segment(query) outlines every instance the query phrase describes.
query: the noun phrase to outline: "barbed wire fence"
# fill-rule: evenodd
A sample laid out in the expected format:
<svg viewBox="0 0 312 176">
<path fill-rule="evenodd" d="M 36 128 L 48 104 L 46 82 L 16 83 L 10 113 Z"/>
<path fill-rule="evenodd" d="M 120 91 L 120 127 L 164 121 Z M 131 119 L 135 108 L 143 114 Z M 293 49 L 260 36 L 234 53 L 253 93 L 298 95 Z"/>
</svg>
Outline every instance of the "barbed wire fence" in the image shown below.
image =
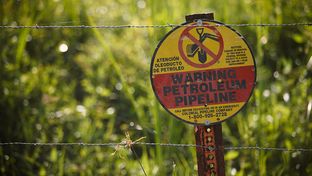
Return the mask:
<svg viewBox="0 0 312 176">
<path fill-rule="evenodd" d="M 0 146 L 19 145 L 38 146 L 43 146 L 41 147 L 48 146 L 65 146 L 63 147 L 70 146 L 95 147 L 97 146 L 100 147 L 113 147 L 120 146 L 127 147 L 128 144 L 122 142 L 120 143 L 86 143 L 82 142 L 70 143 L 47 143 L 33 142 L 35 143 L 29 142 L 1 142 Z M 226 146 L 222 149 L 227 150 L 256 150 L 271 151 L 292 152 L 312 152 L 312 148 L 284 148 L 270 147 L 250 146 Z M 200 147 L 202 148 L 206 148 L 209 150 L 217 150 L 216 148 L 204 146 L 193 144 L 186 144 L 164 143 L 158 143 L 138 142 L 133 142 L 129 145 L 134 146 L 138 146 L 142 145 L 147 146 L 152 146 L 171 147 L 192 148 Z"/>
<path fill-rule="evenodd" d="M 172 24 L 150 25 L 37 25 L 39 24 L 31 25 L 0 25 L 0 29 L 27 29 L 25 28 L 32 29 L 63 29 L 67 28 L 72 29 L 90 29 L 94 28 L 103 29 L 117 29 L 132 28 L 136 29 L 149 28 L 165 28 L 197 26 L 210 26 L 219 27 L 223 26 L 236 27 L 288 27 L 305 26 L 312 27 L 312 22 L 300 22 L 298 23 L 258 23 L 252 24 L 248 23 L 232 24 L 222 24 L 208 25 L 204 23 L 198 24 Z M 43 143 L 21 142 L 0 142 L 0 146 L 15 145 L 21 145 L 44 146 L 99 146 L 103 147 L 116 146 L 122 143 L 85 143 L 81 142 L 73 143 Z M 236 146 L 234 147 L 224 147 L 224 150 L 269 150 L 274 151 L 293 152 L 297 151 L 306 152 L 312 152 L 312 148 L 292 148 L 294 149 L 284 148 L 263 147 L 255 146 Z M 134 145 L 158 146 L 169 147 L 205 147 L 192 144 L 184 144 L 162 143 L 156 143 L 137 142 L 131 144 Z M 215 149 L 210 148 L 211 151 Z"/>
<path fill-rule="evenodd" d="M 184 24 L 172 24 L 152 25 L 37 25 L 39 24 L 32 25 L 26 26 L 28 25 L 0 25 L 0 29 L 23 29 L 27 28 L 34 29 L 54 29 L 71 28 L 92 29 L 92 28 L 107 29 L 112 29 L 133 28 L 164 28 L 181 27 L 186 26 L 184 27 L 195 26 L 208 26 L 219 27 L 223 26 L 238 27 L 284 27 L 305 26 L 312 26 L 312 22 L 306 22 L 302 23 L 284 23 L 280 24 L 274 23 L 269 23 L 261 24 L 263 23 L 257 24 L 247 24 L 249 23 L 241 24 L 218 24 L 214 25 L 198 24 L 194 25 Z"/>
<path fill-rule="evenodd" d="M 137 142 L 130 141 L 124 143 L 124 141 L 119 143 L 96 143 L 74 142 L 73 143 L 67 142 L 0 142 L 0 147 L 11 146 L 22 146 L 45 147 L 52 147 L 59 146 L 66 147 L 70 146 L 91 147 L 122 147 L 130 149 L 134 155 L 135 160 L 137 160 L 140 165 L 142 172 L 147 175 L 144 168 L 142 164 L 139 160 L 138 156 L 132 146 L 148 146 L 153 147 L 153 146 L 181 148 L 205 148 L 211 151 L 214 150 L 238 150 L 243 151 L 243 150 L 266 151 L 293 152 L 312 152 L 312 148 L 296 148 L 274 147 L 252 146 L 225 146 L 222 148 L 216 148 L 209 146 L 204 146 L 193 144 L 186 144 L 164 143 Z M 22 29 L 82 29 L 95 29 L 93 28 L 102 29 L 137 29 L 160 28 L 168 28 L 196 26 L 205 26 L 220 27 L 224 26 L 233 27 L 296 27 L 301 26 L 310 27 L 312 26 L 312 22 L 302 22 L 300 23 L 265 23 L 251 24 L 247 23 L 243 24 L 216 24 L 212 25 L 203 23 L 204 24 L 177 24 L 143 25 L 83 25 L 37 25 L 39 24 L 31 25 L 0 25 L 0 30 L 9 29 L 15 30 Z"/>
</svg>

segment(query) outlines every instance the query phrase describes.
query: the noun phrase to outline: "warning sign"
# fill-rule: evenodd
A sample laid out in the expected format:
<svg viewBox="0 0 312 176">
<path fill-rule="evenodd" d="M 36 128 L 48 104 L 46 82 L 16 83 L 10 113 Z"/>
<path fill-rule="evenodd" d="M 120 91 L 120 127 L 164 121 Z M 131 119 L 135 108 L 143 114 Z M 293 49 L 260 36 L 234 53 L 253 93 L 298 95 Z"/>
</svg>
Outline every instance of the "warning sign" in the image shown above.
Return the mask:
<svg viewBox="0 0 312 176">
<path fill-rule="evenodd" d="M 242 109 L 248 100 L 255 84 L 256 76 L 256 72 L 254 58 L 250 49 L 246 42 L 241 35 L 229 27 L 215 21 L 207 21 L 202 23 L 202 26 L 197 26 L 197 23 L 186 23 L 188 26 L 179 26 L 169 32 L 159 44 L 153 55 L 151 66 L 151 81 L 155 94 L 162 105 L 165 109 L 176 117 L 190 123 L 199 124 L 211 124 L 221 122 L 233 116 Z"/>
</svg>

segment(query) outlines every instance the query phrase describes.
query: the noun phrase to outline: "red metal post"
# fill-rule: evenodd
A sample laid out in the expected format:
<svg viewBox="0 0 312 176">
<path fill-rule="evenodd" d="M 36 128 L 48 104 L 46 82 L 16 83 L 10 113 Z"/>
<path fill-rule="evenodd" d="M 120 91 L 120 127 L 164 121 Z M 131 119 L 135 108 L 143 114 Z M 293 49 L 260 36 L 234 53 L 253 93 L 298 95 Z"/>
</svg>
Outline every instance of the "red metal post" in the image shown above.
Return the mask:
<svg viewBox="0 0 312 176">
<path fill-rule="evenodd" d="M 225 176 L 224 161 L 224 151 L 222 135 L 222 128 L 221 124 L 216 124 L 218 125 L 206 126 L 195 126 L 195 133 L 196 143 L 199 147 L 196 148 L 197 155 L 198 175 L 201 176 Z"/>
<path fill-rule="evenodd" d="M 198 175 L 201 176 L 225 176 L 224 151 L 222 135 L 222 127 L 221 123 L 216 125 L 206 126 L 195 126 L 195 135 L 196 143 L 199 147 L 196 148 L 197 155 Z M 197 14 L 189 15 L 185 17 L 187 22 L 192 22 L 200 19 L 205 20 L 214 20 L 214 16 L 213 13 L 208 13 L 206 14 Z"/>
</svg>

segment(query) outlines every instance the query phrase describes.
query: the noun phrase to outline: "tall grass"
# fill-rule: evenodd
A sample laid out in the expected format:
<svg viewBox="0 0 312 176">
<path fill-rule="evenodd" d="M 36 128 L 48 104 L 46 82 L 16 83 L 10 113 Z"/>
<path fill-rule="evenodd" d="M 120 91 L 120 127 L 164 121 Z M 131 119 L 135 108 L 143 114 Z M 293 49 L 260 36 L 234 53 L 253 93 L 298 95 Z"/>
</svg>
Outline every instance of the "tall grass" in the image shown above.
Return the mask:
<svg viewBox="0 0 312 176">
<path fill-rule="evenodd" d="M 1 48 L 0 81 L 0 128 L 1 142 L 15 141 L 36 142 L 121 142 L 125 137 L 125 132 L 129 131 L 132 140 L 145 136 L 144 142 L 181 143 L 195 143 L 193 126 L 182 122 L 170 116 L 158 103 L 151 88 L 149 74 L 149 66 L 154 49 L 170 28 L 152 28 L 146 29 L 25 29 L 18 30 L 8 29 L 0 29 Z M 253 146 L 294 148 L 299 147 L 311 148 L 311 114 L 312 98 L 311 82 L 312 28 L 299 26 L 290 28 L 244 27 L 234 28 L 246 38 L 254 53 L 257 66 L 257 85 L 248 106 L 235 117 L 223 123 L 224 144 L 228 146 Z M 231 0 L 193 2 L 184 0 L 180 1 L 158 1 L 146 0 L 132 1 L 126 0 L 97 2 L 66 0 L 64 1 L 37 1 L 30 3 L 23 1 L 7 1 L 2 3 L 0 13 L 2 25 L 92 25 L 151 24 L 183 23 L 185 15 L 204 12 L 214 12 L 216 20 L 226 23 L 280 23 L 303 22 L 312 20 L 311 8 L 308 1 L 283 1 L 277 0 L 267 1 Z M 0 173 L 7 175 L 144 175 L 137 160 L 141 161 L 148 175 L 197 175 L 195 148 L 184 148 L 135 146 L 134 150 L 140 157 L 136 159 L 128 149 L 120 148 L 71 146 L 72 147 L 2 146 L 0 150 Z M 312 173 L 312 153 L 239 150 L 225 152 L 225 158 L 227 175 L 308 175 Z M 68 52 L 60 52 L 59 47 L 62 43 L 68 46 Z"/>
</svg>

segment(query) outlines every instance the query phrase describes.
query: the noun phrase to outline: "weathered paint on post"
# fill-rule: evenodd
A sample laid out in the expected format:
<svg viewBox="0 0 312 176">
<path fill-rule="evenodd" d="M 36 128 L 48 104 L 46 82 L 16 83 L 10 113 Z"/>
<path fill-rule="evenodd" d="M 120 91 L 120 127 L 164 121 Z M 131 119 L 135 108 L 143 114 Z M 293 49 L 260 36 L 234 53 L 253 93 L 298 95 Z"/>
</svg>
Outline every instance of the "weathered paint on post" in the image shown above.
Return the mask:
<svg viewBox="0 0 312 176">
<path fill-rule="evenodd" d="M 225 176 L 224 151 L 222 135 L 222 128 L 221 124 L 215 124 L 217 125 L 207 126 L 195 126 L 195 131 L 196 145 L 198 146 L 196 149 L 197 156 L 198 174 L 200 176 Z"/>
</svg>

